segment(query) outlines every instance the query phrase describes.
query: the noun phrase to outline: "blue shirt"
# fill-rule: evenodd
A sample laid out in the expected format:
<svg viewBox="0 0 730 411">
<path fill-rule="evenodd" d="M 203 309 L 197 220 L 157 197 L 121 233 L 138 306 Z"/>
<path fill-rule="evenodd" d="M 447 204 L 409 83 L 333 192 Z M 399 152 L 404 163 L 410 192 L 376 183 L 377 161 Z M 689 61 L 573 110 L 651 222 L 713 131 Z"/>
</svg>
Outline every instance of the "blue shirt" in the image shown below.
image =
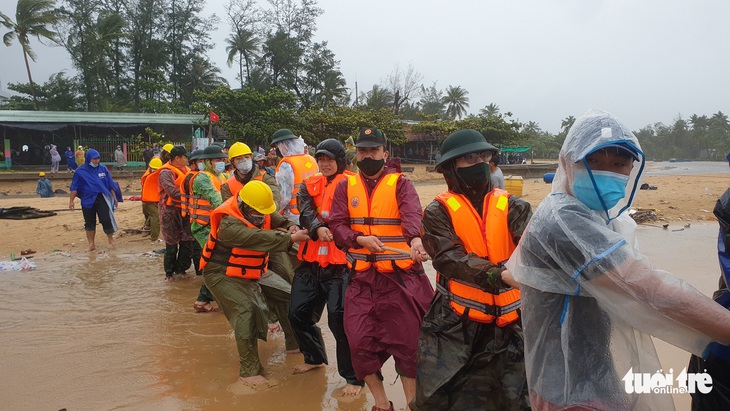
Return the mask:
<svg viewBox="0 0 730 411">
<path fill-rule="evenodd" d="M 95 201 L 99 194 L 106 194 L 110 195 L 114 188 L 112 177 L 107 168 L 101 165 L 93 169 L 89 164 L 84 164 L 78 168 L 74 174 L 72 182 L 70 186 L 70 190 L 77 191 L 77 195 L 80 199 L 82 208 L 92 208 Z M 96 181 L 92 181 L 95 177 Z"/>
</svg>

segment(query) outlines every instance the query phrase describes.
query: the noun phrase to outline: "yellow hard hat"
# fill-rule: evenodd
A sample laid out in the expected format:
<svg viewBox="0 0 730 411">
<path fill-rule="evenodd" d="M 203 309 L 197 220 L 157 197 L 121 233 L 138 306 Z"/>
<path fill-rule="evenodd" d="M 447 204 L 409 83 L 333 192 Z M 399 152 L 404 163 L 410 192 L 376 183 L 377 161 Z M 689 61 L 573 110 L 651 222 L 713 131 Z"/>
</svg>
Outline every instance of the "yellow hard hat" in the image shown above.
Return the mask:
<svg viewBox="0 0 730 411">
<path fill-rule="evenodd" d="M 236 142 L 229 148 L 228 153 L 228 157 L 229 161 L 236 157 L 244 155 L 250 155 L 253 153 L 247 144 L 240 142 Z"/>
<path fill-rule="evenodd" d="M 160 158 L 156 157 L 149 162 L 149 167 L 155 169 L 159 169 L 161 166 L 162 168 L 162 162 Z"/>
<path fill-rule="evenodd" d="M 267 215 L 276 211 L 276 203 L 275 205 L 273 194 L 269 186 L 264 182 L 256 180 L 252 180 L 243 186 L 243 187 L 239 192 L 239 198 L 248 205 L 260 213 Z"/>
<path fill-rule="evenodd" d="M 167 152 L 170 153 L 173 148 L 174 148 L 173 144 L 169 143 L 167 144 L 165 144 L 162 149 Z"/>
<path fill-rule="evenodd" d="M 45 173 L 44 172 L 40 172 L 39 175 L 39 177 L 44 177 L 45 175 Z"/>
</svg>

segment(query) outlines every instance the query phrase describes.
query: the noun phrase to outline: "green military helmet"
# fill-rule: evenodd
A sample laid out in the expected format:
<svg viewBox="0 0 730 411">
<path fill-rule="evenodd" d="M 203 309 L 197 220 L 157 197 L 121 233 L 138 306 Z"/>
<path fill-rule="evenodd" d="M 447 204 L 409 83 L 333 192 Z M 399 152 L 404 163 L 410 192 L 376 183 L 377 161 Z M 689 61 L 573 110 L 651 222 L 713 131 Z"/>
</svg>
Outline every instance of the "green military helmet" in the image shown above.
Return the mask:
<svg viewBox="0 0 730 411">
<path fill-rule="evenodd" d="M 441 157 L 435 167 L 439 168 L 447 162 L 470 153 L 488 151 L 498 152 L 499 149 L 488 143 L 481 133 L 472 129 L 463 129 L 450 134 L 443 142 L 440 149 Z"/>
<path fill-rule="evenodd" d="M 212 144 L 204 149 L 202 153 L 197 156 L 197 159 L 227 159 L 227 154 L 223 153 L 221 145 Z"/>
<path fill-rule="evenodd" d="M 273 134 L 273 139 L 271 143 L 272 146 L 279 142 L 287 140 L 299 138 L 297 136 L 292 133 L 289 129 L 280 129 Z"/>
</svg>

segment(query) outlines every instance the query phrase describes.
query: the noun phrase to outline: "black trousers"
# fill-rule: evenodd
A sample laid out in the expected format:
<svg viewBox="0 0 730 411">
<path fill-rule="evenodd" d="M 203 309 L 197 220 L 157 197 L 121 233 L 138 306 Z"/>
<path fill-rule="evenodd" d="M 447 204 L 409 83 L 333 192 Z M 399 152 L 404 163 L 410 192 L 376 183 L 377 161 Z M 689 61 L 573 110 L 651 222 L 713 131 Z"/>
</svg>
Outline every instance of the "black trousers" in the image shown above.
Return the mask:
<svg viewBox="0 0 730 411">
<path fill-rule="evenodd" d="M 199 272 L 200 247 L 195 240 L 191 241 L 182 241 L 178 244 L 166 244 L 166 247 L 163 264 L 166 276 L 171 276 L 174 274 L 182 274 L 194 264 L 196 272 Z M 197 258 L 194 257 L 197 253 Z"/>
<path fill-rule="evenodd" d="M 326 305 L 328 316 L 328 325 L 336 341 L 337 363 L 339 374 L 350 384 L 363 386 L 363 382 L 356 379 L 350 356 L 350 350 L 343 324 L 345 290 L 348 282 L 348 269 L 346 265 L 329 265 L 325 268 L 313 263 L 305 262 L 296 269 L 292 285 L 289 318 L 295 333 L 301 351 L 307 364 L 328 364 L 327 357 L 321 330 L 317 325 Z"/>
</svg>

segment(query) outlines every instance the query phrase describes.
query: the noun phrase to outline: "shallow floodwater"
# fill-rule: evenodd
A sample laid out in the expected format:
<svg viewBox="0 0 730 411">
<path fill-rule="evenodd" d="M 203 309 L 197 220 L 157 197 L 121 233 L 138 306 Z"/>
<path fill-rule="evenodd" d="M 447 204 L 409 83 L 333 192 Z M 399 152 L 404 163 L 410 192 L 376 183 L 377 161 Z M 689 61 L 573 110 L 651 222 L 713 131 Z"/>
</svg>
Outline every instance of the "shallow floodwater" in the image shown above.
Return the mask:
<svg viewBox="0 0 730 411">
<path fill-rule="evenodd" d="M 260 354 L 269 377 L 279 381 L 278 386 L 256 393 L 244 393 L 237 383 L 238 357 L 228 322 L 221 313 L 195 314 L 191 308 L 201 282 L 200 277 L 181 280 L 166 284 L 163 280 L 161 256 L 128 253 L 118 250 L 94 254 L 78 253 L 67 256 L 59 254 L 34 258 L 38 270 L 27 272 L 0 272 L 0 293 L 4 300 L 0 323 L 0 408 L 11 410 L 153 410 L 369 410 L 373 403 L 369 393 L 353 400 L 340 400 L 332 393 L 344 384 L 336 371 L 333 340 L 323 319 L 321 323 L 332 362 L 327 368 L 301 375 L 291 375 L 291 368 L 302 361 L 301 354 L 285 356 L 283 335 L 276 335 L 260 345 Z M 640 246 L 657 267 L 666 269 L 688 280 L 706 294 L 714 292 L 719 274 L 715 249 L 717 224 L 702 224 L 687 228 L 677 225 L 667 230 L 645 226 L 639 228 Z M 658 346 L 664 367 L 685 368 L 689 357 L 687 353 L 660 342 Z M 401 385 L 388 362 L 384 370 L 386 387 L 398 410 L 405 408 Z M 678 409 L 689 409 L 689 396 L 674 397 Z M 433 280 L 434 273 L 429 264 L 429 274 Z"/>
</svg>

